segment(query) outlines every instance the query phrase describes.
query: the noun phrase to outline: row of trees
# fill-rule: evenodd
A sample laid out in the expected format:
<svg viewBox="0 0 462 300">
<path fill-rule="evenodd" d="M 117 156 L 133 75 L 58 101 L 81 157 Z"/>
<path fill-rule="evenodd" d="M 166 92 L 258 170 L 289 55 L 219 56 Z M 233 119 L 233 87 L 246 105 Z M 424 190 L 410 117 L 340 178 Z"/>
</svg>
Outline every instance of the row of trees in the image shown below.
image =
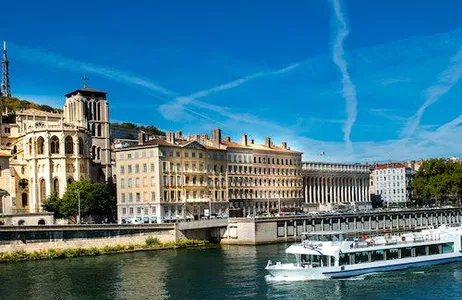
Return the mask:
<svg viewBox="0 0 462 300">
<path fill-rule="evenodd" d="M 416 205 L 442 205 L 447 204 L 460 205 L 462 194 L 462 163 L 457 161 L 438 159 L 431 159 L 424 162 L 414 176 L 412 183 L 413 201 Z"/>
<path fill-rule="evenodd" d="M 77 223 L 78 207 L 79 198 L 80 200 L 80 214 L 82 220 L 90 218 L 94 221 L 99 222 L 107 220 L 113 222 L 116 210 L 116 200 L 107 184 L 101 183 L 94 183 L 87 180 L 82 180 L 73 182 L 67 185 L 67 189 L 62 198 L 59 198 L 58 195 L 54 194 L 47 198 L 42 204 L 43 209 L 49 212 L 53 212 L 56 219 L 61 218 L 66 218 Z"/>
</svg>

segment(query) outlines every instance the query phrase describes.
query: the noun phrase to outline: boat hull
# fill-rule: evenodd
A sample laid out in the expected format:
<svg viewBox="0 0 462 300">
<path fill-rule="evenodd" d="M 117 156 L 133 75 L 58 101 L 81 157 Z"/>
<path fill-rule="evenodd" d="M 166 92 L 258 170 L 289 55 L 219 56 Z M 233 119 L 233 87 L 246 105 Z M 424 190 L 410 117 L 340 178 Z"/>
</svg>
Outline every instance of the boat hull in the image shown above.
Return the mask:
<svg viewBox="0 0 462 300">
<path fill-rule="evenodd" d="M 374 273 L 394 271 L 403 270 L 411 268 L 433 266 L 461 261 L 462 261 L 462 253 L 458 253 L 457 255 L 434 257 L 430 259 L 424 259 L 412 258 L 404 260 L 395 260 L 361 264 L 355 265 L 348 265 L 340 267 L 327 267 L 305 268 L 297 266 L 293 264 L 284 264 L 267 266 L 266 269 L 275 279 L 288 281 L 317 280 L 329 278 L 345 278 Z"/>
</svg>

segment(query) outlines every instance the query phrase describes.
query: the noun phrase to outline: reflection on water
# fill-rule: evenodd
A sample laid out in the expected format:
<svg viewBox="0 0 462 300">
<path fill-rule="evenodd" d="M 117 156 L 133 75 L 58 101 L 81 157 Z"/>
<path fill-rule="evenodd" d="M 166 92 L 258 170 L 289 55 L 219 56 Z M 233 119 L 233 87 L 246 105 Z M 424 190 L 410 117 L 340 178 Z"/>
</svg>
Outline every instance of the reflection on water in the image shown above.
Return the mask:
<svg viewBox="0 0 462 300">
<path fill-rule="evenodd" d="M 287 261 L 292 259 L 283 253 L 287 245 L 269 245 L 256 247 L 246 246 L 227 246 L 211 249 L 194 249 L 133 253 L 107 256 L 48 261 L 42 261 L 0 265 L 0 299 L 7 299 L 176 299 L 342 299 L 396 299 L 406 297 L 406 299 L 428 299 L 459 298 L 462 293 L 462 263 L 431 268 L 379 274 L 374 274 L 342 280 L 322 280 L 299 282 L 277 282 L 268 277 L 264 269 L 268 259 Z"/>
</svg>

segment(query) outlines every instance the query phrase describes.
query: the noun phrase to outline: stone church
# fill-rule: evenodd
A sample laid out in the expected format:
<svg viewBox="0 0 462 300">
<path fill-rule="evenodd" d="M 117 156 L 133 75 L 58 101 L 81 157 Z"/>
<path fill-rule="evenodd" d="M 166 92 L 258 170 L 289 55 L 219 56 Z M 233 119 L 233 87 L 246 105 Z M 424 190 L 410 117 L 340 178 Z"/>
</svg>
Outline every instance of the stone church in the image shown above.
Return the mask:
<svg viewBox="0 0 462 300">
<path fill-rule="evenodd" d="M 109 108 L 105 92 L 94 89 L 83 87 L 65 95 L 65 102 L 62 113 L 28 109 L 11 114 L 3 114 L 0 126 L 1 134 L 0 171 L 0 194 L 2 215 L 11 215 L 9 223 L 31 225 L 52 223 L 52 217 L 48 214 L 41 212 L 41 202 L 54 193 L 62 197 L 66 189 L 68 183 L 82 179 L 88 179 L 98 182 L 107 182 L 112 179 L 111 168 L 109 114 Z"/>
</svg>

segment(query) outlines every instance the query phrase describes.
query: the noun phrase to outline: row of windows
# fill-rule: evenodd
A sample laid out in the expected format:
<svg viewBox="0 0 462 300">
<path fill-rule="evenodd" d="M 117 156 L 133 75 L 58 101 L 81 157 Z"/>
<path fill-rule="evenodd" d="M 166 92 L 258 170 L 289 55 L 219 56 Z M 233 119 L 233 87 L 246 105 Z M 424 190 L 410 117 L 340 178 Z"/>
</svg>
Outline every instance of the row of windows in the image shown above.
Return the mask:
<svg viewBox="0 0 462 300">
<path fill-rule="evenodd" d="M 272 175 L 283 175 L 290 176 L 301 175 L 301 171 L 300 170 L 290 169 L 268 168 L 255 168 L 244 166 L 235 166 L 237 165 L 232 166 L 228 165 L 228 172 L 231 173 L 252 174 L 252 170 L 254 175 L 260 175 L 265 174 Z"/>
<path fill-rule="evenodd" d="M 404 188 L 400 189 L 396 189 L 390 190 L 392 189 L 388 190 L 387 189 L 383 190 L 377 190 L 377 194 L 379 195 L 384 194 L 382 195 L 395 194 L 404 194 L 405 192 Z"/>
<path fill-rule="evenodd" d="M 404 175 L 398 175 L 394 176 L 396 175 L 391 176 L 393 175 L 389 175 L 387 176 L 377 176 L 377 180 L 378 182 L 383 181 L 400 180 L 404 180 Z"/>
<path fill-rule="evenodd" d="M 341 253 L 339 256 L 339 266 L 345 265 L 365 263 L 379 261 L 393 260 L 398 259 L 432 255 L 452 253 L 454 252 L 454 243 L 445 243 L 443 244 L 438 244 L 423 246 L 408 247 L 402 248 L 379 250 L 370 251 L 366 251 L 351 253 Z"/>
<path fill-rule="evenodd" d="M 179 172 L 184 171 L 186 172 L 191 171 L 195 172 L 196 171 L 201 171 L 201 172 L 205 171 L 205 167 L 204 164 L 199 164 L 191 163 L 191 166 L 188 162 L 184 164 L 184 168 L 182 171 L 181 166 L 178 162 L 176 165 L 172 163 L 166 162 L 164 161 L 162 165 L 164 173 L 168 171 L 173 172 Z M 217 164 L 213 165 L 213 169 L 214 173 L 219 171 L 223 173 L 225 169 L 223 165 L 215 165 Z M 207 172 L 211 172 L 212 170 L 212 165 L 208 163 L 207 168 Z"/>
<path fill-rule="evenodd" d="M 131 178 L 127 178 L 127 181 L 125 181 L 125 178 L 121 178 L 120 181 L 120 188 L 124 189 L 126 185 L 124 184 L 127 183 L 127 188 L 132 188 L 133 186 L 133 179 Z M 147 187 L 148 185 L 148 179 L 147 177 L 143 177 L 142 180 L 142 185 L 143 187 Z M 140 179 L 141 178 L 137 177 L 135 179 L 135 187 L 138 188 L 140 187 Z M 151 187 L 155 186 L 155 178 L 156 177 L 152 176 L 150 178 L 150 185 Z"/>
<path fill-rule="evenodd" d="M 154 215 L 156 214 L 156 207 L 151 207 L 151 211 L 149 213 L 149 208 L 137 207 L 136 206 L 136 211 L 137 215 L 141 215 L 143 211 L 144 214 L 148 214 L 150 213 Z M 127 215 L 127 212 L 128 210 L 128 215 L 134 215 L 135 209 L 134 207 L 129 207 L 127 211 L 127 209 L 128 208 L 124 207 L 122 209 L 122 214 L 123 216 Z"/>
<path fill-rule="evenodd" d="M 283 190 L 273 191 L 248 190 L 247 190 L 230 190 L 229 195 L 230 199 L 261 199 L 274 198 L 272 199 L 281 198 L 287 198 L 302 197 L 302 191 L 300 190 L 296 191 L 292 190 L 288 191 Z"/>
<path fill-rule="evenodd" d="M 390 168 L 386 169 L 376 170 L 376 173 L 379 174 L 383 175 L 384 174 L 404 174 L 405 172 L 405 168 Z"/>
<path fill-rule="evenodd" d="M 290 186 L 294 187 L 297 186 L 301 187 L 302 185 L 302 180 L 292 179 L 258 179 L 254 179 L 247 177 L 242 178 L 240 177 L 229 177 L 229 180 L 230 186 L 240 186 L 244 185 L 263 186 Z"/>
<path fill-rule="evenodd" d="M 49 147 L 51 154 L 60 154 L 60 142 L 58 137 L 54 135 L 50 139 Z M 72 136 L 66 136 L 64 140 L 64 144 L 65 154 L 74 154 L 74 144 Z M 45 150 L 45 139 L 42 137 L 38 137 L 36 142 L 36 146 L 37 154 L 44 154 Z M 83 156 L 84 150 L 84 142 L 82 137 L 78 137 L 78 153 Z M 29 145 L 29 152 L 32 156 L 33 150 L 33 139 L 31 138 L 28 143 Z M 13 148 L 13 152 L 16 152 L 16 148 Z"/>
<path fill-rule="evenodd" d="M 155 201 L 155 192 L 151 192 L 150 195 L 150 199 L 148 199 L 148 193 L 146 192 L 144 192 L 142 196 L 141 193 L 138 192 L 134 194 L 131 192 L 130 192 L 126 194 L 125 193 L 121 193 L 120 201 L 123 203 L 128 202 L 133 202 L 134 200 L 137 202 Z M 135 199 L 134 197 L 135 195 Z"/>
<path fill-rule="evenodd" d="M 203 191 L 186 191 L 185 194 L 185 199 L 187 200 L 191 200 L 204 199 L 210 197 L 211 197 L 212 202 L 214 200 L 226 200 L 225 197 L 225 191 L 215 191 L 214 193 L 208 194 Z M 168 191 L 164 190 L 163 200 L 166 202 L 172 202 L 181 201 L 182 199 L 182 195 L 181 191 L 172 191 L 174 190 Z"/>
<path fill-rule="evenodd" d="M 147 163 L 145 163 L 141 165 L 142 171 L 143 173 L 147 173 L 148 171 L 148 167 Z M 134 167 L 134 172 L 136 173 L 140 173 L 140 164 L 135 164 Z M 127 173 L 129 174 L 133 173 L 133 169 L 132 165 L 127 165 Z M 125 166 L 123 165 L 119 167 L 120 173 L 121 174 L 125 174 Z M 155 169 L 154 164 L 155 163 L 151 163 L 149 168 L 150 172 L 154 172 Z"/>
</svg>

